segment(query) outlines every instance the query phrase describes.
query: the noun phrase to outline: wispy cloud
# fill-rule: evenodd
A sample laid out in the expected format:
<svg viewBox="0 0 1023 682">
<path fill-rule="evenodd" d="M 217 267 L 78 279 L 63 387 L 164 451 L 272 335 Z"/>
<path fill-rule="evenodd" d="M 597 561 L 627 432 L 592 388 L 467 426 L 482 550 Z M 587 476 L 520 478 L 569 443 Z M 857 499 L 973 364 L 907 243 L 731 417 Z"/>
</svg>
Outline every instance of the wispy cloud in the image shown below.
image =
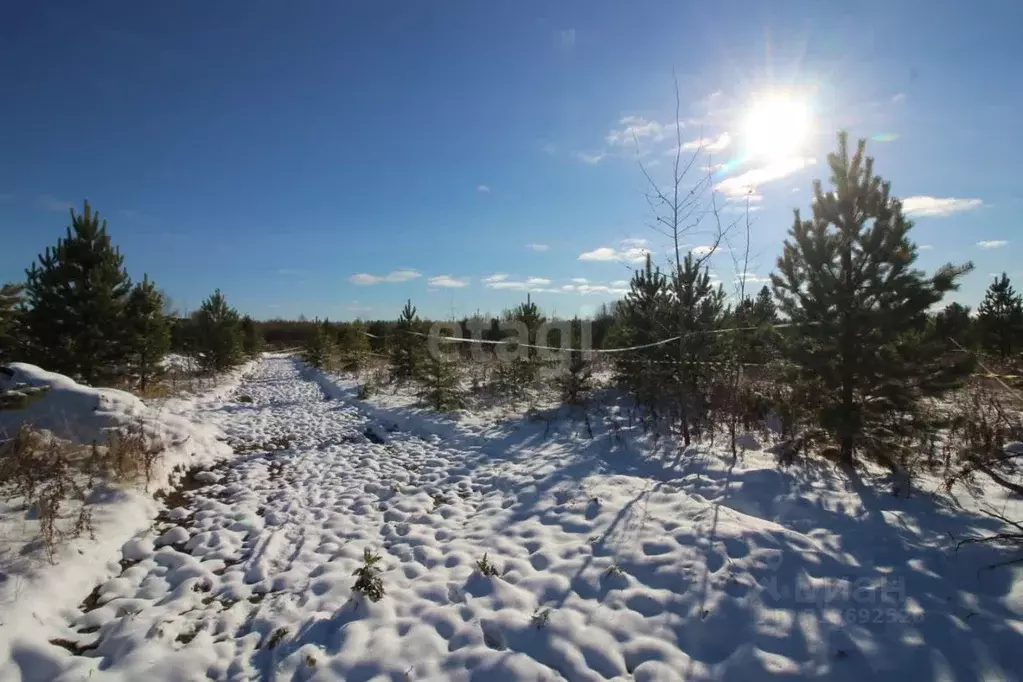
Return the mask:
<svg viewBox="0 0 1023 682">
<path fill-rule="evenodd" d="M 711 138 L 703 137 L 688 141 L 682 144 L 682 150 L 693 150 L 700 149 L 710 152 L 714 152 L 723 150 L 730 146 L 731 140 L 729 133 L 725 132 L 720 135 L 716 138 Z M 676 149 L 671 149 L 668 153 L 675 153 Z"/>
<path fill-rule="evenodd" d="M 911 196 L 902 200 L 902 204 L 904 213 L 920 216 L 946 216 L 954 213 L 966 211 L 978 208 L 983 205 L 983 200 L 972 198 L 968 199 L 962 198 L 939 198 L 931 196 Z"/>
<path fill-rule="evenodd" d="M 918 250 L 933 250 L 935 246 L 928 244 L 921 244 L 917 246 Z"/>
<path fill-rule="evenodd" d="M 715 187 L 718 191 L 731 196 L 744 196 L 748 193 L 753 192 L 760 186 L 786 177 L 798 172 L 815 163 L 815 159 L 807 158 L 791 158 L 778 161 L 759 168 L 753 169 L 734 177 L 726 178 Z"/>
<path fill-rule="evenodd" d="M 589 165 L 595 165 L 607 157 L 607 153 L 601 152 L 591 154 L 580 152 L 578 152 L 574 155 L 577 159 Z"/>
<path fill-rule="evenodd" d="M 368 312 L 373 310 L 372 306 L 365 305 L 360 303 L 360 302 L 356 300 L 350 302 L 346 308 L 347 311 L 352 312 Z"/>
<path fill-rule="evenodd" d="M 498 290 L 518 290 L 541 291 L 550 291 L 551 280 L 547 278 L 531 277 L 524 280 L 510 280 L 507 275 L 496 275 L 483 279 L 487 288 Z"/>
<path fill-rule="evenodd" d="M 48 211 L 65 212 L 72 208 L 72 204 L 73 203 L 56 198 L 51 195 L 42 195 L 37 198 L 36 203 L 41 208 Z"/>
<path fill-rule="evenodd" d="M 662 123 L 636 116 L 626 116 L 619 120 L 620 128 L 612 130 L 607 134 L 606 139 L 608 144 L 620 146 L 630 144 L 635 140 L 642 141 L 648 140 L 657 142 L 663 140 L 669 132 L 675 131 L 675 124 L 670 123 Z"/>
<path fill-rule="evenodd" d="M 576 284 L 588 284 L 589 280 L 585 278 L 572 278 L 571 281 Z"/>
<path fill-rule="evenodd" d="M 428 281 L 428 286 L 435 288 L 461 288 L 467 286 L 469 282 L 467 279 L 461 279 L 452 277 L 448 275 L 443 275 L 430 278 Z"/>
<path fill-rule="evenodd" d="M 748 272 L 744 278 L 741 273 L 735 277 L 734 282 L 736 284 L 741 284 L 744 280 L 746 284 L 766 284 L 771 282 L 770 277 L 764 277 Z"/>
<path fill-rule="evenodd" d="M 545 244 L 534 243 L 530 243 L 525 245 L 527 249 L 537 252 L 545 252 L 549 250 L 549 245 Z"/>
<path fill-rule="evenodd" d="M 422 276 L 418 271 L 406 269 L 393 271 L 385 275 L 380 276 L 363 273 L 354 274 L 348 279 L 351 283 L 362 286 L 376 285 L 382 283 L 396 283 L 403 282 L 418 278 Z"/>
<path fill-rule="evenodd" d="M 992 249 L 1001 248 L 1008 245 L 1009 242 L 1005 240 L 985 240 L 976 242 L 976 246 L 983 249 Z"/>
<path fill-rule="evenodd" d="M 617 287 L 612 285 L 594 284 L 577 284 L 575 285 L 565 285 L 561 287 L 561 291 L 567 293 L 575 293 L 584 295 L 597 294 L 615 294 L 622 295 L 628 292 L 628 287 Z"/>
<path fill-rule="evenodd" d="M 497 273 L 486 277 L 482 281 L 486 284 L 488 284 L 500 282 L 508 280 L 511 277 L 507 274 L 501 273 Z"/>
<path fill-rule="evenodd" d="M 477 192 L 482 193 L 488 193 L 492 190 L 491 189 L 488 185 L 482 184 L 481 184 L 477 186 Z"/>
<path fill-rule="evenodd" d="M 701 245 L 692 248 L 691 251 L 692 254 L 698 257 L 707 255 L 721 248 L 708 245 Z"/>
<path fill-rule="evenodd" d="M 906 99 L 906 93 L 901 92 L 894 95 L 891 99 L 892 103 L 903 103 Z"/>
<path fill-rule="evenodd" d="M 577 33 L 575 28 L 569 28 L 559 31 L 559 42 L 561 47 L 566 50 L 575 47 L 577 40 Z"/>
<path fill-rule="evenodd" d="M 599 247 L 591 251 L 583 252 L 578 256 L 578 260 L 599 262 L 620 261 L 634 263 L 643 262 L 651 251 L 646 246 L 646 240 L 640 239 L 627 239 L 620 241 L 620 248 L 604 247 Z"/>
</svg>

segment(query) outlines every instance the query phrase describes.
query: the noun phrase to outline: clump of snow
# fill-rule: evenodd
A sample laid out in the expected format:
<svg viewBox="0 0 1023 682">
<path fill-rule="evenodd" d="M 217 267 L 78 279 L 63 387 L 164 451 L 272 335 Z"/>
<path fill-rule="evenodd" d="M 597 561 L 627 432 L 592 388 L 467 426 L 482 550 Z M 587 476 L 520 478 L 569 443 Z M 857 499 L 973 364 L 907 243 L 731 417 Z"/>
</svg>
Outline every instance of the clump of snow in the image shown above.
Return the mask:
<svg viewBox="0 0 1023 682">
<path fill-rule="evenodd" d="M 217 465 L 180 506 L 109 554 L 122 562 L 83 604 L 36 623 L 20 615 L 12 634 L 2 625 L 9 651 L 0 664 L 0 679 L 81 680 L 195 679 L 454 680 L 850 680 L 1015 679 L 1023 668 L 1023 603 L 1017 567 L 977 572 L 1002 557 L 994 546 L 969 545 L 955 551 L 955 540 L 993 532 L 997 522 L 931 493 L 894 498 L 870 471 L 852 479 L 827 467 L 781 469 L 754 442 L 734 466 L 730 454 L 711 449 L 660 447 L 639 429 L 594 422 L 592 438 L 572 422 L 484 424 L 468 416 L 438 418 L 378 399 L 354 403 L 348 389 L 286 357 L 266 357 L 239 388 L 254 401 L 240 406 L 229 397 L 193 402 L 191 417 L 218 427 L 247 453 Z M 384 597 L 373 603 L 352 589 L 366 550 L 379 554 Z M 988 502 L 1009 505 L 1008 516 L 1019 516 L 1019 503 L 992 492 Z M 497 575 L 484 575 L 477 564 L 486 555 Z"/>
</svg>

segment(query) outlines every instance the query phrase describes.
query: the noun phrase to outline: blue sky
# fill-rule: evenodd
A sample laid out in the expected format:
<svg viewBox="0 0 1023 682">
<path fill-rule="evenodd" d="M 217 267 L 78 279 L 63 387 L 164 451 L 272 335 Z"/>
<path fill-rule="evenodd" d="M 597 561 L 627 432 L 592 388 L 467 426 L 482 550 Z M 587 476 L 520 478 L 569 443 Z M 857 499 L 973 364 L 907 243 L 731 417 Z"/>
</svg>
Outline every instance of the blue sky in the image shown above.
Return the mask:
<svg viewBox="0 0 1023 682">
<path fill-rule="evenodd" d="M 0 280 L 18 280 L 37 254 L 63 234 L 69 207 L 87 198 L 106 218 L 134 279 L 148 272 L 182 309 L 192 309 L 217 286 L 243 311 L 258 316 L 394 317 L 407 296 L 428 316 L 498 311 L 523 299 L 528 289 L 545 309 L 567 315 L 587 312 L 619 290 L 646 248 L 665 261 L 668 241 L 652 229 L 640 160 L 657 181 L 665 180 L 675 136 L 673 66 L 679 81 L 683 143 L 705 139 L 716 162 L 730 163 L 712 177 L 726 222 L 742 215 L 734 196 L 753 191 L 751 272 L 769 274 L 796 207 L 807 208 L 812 178 L 826 176 L 824 161 L 839 127 L 868 138 L 879 171 L 914 211 L 922 268 L 971 259 L 977 266 L 957 298 L 975 305 L 993 272 L 1023 275 L 1018 259 L 1023 186 L 1019 181 L 1020 124 L 1023 8 L 1014 3 L 901 2 L 468 2 L 411 2 L 17 3 L 5 8 L 0 26 L 0 244 Z M 784 158 L 749 157 L 745 122 L 763 99 L 780 93 L 800 102 L 810 114 L 805 139 Z M 732 257 L 724 251 L 711 261 L 727 289 L 733 289 Z M 687 243 L 702 247 L 706 234 L 693 234 Z"/>
</svg>

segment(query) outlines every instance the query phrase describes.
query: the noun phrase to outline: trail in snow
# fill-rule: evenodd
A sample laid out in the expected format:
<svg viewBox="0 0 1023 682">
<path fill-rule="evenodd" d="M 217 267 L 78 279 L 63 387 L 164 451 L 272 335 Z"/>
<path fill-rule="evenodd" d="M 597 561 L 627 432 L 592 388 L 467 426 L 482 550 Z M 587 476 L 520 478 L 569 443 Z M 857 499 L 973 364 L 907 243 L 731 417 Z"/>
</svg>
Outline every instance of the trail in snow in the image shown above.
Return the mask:
<svg viewBox="0 0 1023 682">
<path fill-rule="evenodd" d="M 70 618 L 59 644 L 80 655 L 19 661 L 22 679 L 219 680 L 567 680 L 938 679 L 1011 679 L 1020 669 L 1023 622 L 1009 577 L 994 577 L 974 594 L 938 574 L 951 562 L 938 532 L 922 540 L 910 514 L 888 527 L 884 509 L 847 514 L 852 498 L 833 487 L 793 500 L 784 489 L 786 478 L 771 469 L 736 470 L 723 479 L 695 462 L 689 474 L 666 482 L 586 449 L 555 442 L 504 452 L 389 432 L 345 400 L 330 400 L 291 358 L 267 357 L 238 389 L 254 398 L 251 404 L 208 402 L 201 417 L 219 423 L 240 455 L 197 477 L 196 488 L 173 499 L 152 530 L 124 545 L 121 575 L 102 584 Z M 353 596 L 353 574 L 367 548 L 382 554 L 384 599 L 375 604 Z M 485 551 L 500 570 L 500 577 L 483 577 L 473 570 Z"/>
</svg>

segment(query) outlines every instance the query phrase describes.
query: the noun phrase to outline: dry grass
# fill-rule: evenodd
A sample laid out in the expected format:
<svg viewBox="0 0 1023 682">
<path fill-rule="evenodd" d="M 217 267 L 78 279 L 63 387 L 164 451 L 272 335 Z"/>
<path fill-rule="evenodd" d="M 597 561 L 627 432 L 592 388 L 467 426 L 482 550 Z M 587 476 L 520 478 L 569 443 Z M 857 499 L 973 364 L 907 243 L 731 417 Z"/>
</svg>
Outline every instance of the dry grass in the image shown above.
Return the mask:
<svg viewBox="0 0 1023 682">
<path fill-rule="evenodd" d="M 163 450 L 163 443 L 147 437 L 141 422 L 110 430 L 106 444 L 78 445 L 23 424 L 14 436 L 0 442 L 0 494 L 13 498 L 22 498 L 39 525 L 39 539 L 50 561 L 54 560 L 57 551 L 62 545 L 87 533 L 93 536 L 92 509 L 88 501 L 92 492 L 100 483 L 107 482 L 119 485 L 148 486 Z"/>
</svg>

